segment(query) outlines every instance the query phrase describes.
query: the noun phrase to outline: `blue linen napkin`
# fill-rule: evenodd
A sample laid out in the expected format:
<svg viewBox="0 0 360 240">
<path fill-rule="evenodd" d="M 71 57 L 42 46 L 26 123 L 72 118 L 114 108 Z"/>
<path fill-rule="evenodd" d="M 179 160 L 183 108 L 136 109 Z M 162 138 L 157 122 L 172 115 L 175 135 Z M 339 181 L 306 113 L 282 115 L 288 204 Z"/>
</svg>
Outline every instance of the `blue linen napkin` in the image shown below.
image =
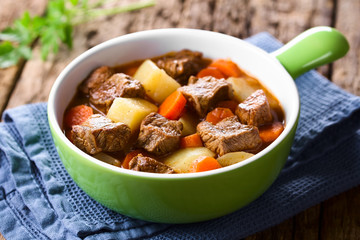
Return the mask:
<svg viewBox="0 0 360 240">
<path fill-rule="evenodd" d="M 151 223 L 130 218 L 109 210 L 88 197 L 72 180 L 65 170 L 58 156 L 50 134 L 46 113 L 46 103 L 27 105 L 6 111 L 3 116 L 4 122 L 0 124 L 0 232 L 8 239 L 134 239 L 138 238 L 151 239 L 239 239 L 277 224 L 309 207 L 360 184 L 360 98 L 345 92 L 314 71 L 310 71 L 296 79 L 302 103 L 299 124 L 291 153 L 283 170 L 274 184 L 261 196 L 251 204 L 229 215 L 213 220 L 200 223 L 171 225 Z M 246 40 L 270 52 L 280 47 L 281 43 L 267 33 L 260 33 Z"/>
</svg>

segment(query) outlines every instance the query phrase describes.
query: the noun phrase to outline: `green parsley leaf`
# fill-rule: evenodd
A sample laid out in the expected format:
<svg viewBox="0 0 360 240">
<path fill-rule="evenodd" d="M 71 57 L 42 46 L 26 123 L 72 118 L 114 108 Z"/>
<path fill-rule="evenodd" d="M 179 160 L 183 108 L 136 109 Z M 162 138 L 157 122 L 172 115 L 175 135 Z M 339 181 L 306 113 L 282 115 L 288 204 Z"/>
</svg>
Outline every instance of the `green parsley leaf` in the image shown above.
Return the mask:
<svg viewBox="0 0 360 240">
<path fill-rule="evenodd" d="M 21 40 L 19 35 L 17 31 L 15 29 L 11 28 L 7 28 L 1 32 L 0 35 L 0 41 L 4 41 L 19 42 Z"/>
<path fill-rule="evenodd" d="M 76 6 L 78 4 L 78 0 L 70 0 L 71 4 L 74 6 Z"/>
<path fill-rule="evenodd" d="M 28 46 L 24 45 L 21 45 L 17 47 L 14 47 L 11 42 L 7 41 L 5 41 L 0 44 L 0 68 L 6 68 L 15 65 L 19 62 L 20 59 L 29 59 L 31 56 L 31 50 Z"/>
</svg>

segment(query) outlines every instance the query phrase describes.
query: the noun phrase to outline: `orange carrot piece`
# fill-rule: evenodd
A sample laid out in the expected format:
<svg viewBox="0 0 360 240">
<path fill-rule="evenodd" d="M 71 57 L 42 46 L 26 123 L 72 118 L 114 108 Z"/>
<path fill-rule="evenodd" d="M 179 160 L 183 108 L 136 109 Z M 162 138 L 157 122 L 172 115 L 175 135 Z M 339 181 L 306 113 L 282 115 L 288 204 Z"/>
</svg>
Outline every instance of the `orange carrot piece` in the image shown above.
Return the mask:
<svg viewBox="0 0 360 240">
<path fill-rule="evenodd" d="M 221 168 L 221 166 L 215 158 L 207 156 L 201 156 L 193 161 L 190 168 L 190 172 L 200 172 L 212 170 L 216 169 Z"/>
<path fill-rule="evenodd" d="M 215 108 L 215 109 L 208 113 L 205 120 L 215 125 L 216 124 L 222 120 L 228 117 L 234 116 L 233 112 L 228 108 Z"/>
<path fill-rule="evenodd" d="M 218 79 L 225 78 L 225 75 L 220 71 L 216 68 L 214 67 L 208 67 L 203 69 L 197 74 L 198 79 L 199 78 L 205 77 L 207 76 L 211 76 Z"/>
<path fill-rule="evenodd" d="M 202 141 L 199 134 L 198 133 L 194 133 L 194 134 L 189 135 L 182 138 L 181 138 L 180 142 L 180 146 L 181 148 L 198 147 L 202 147 L 203 145 Z"/>
<path fill-rule="evenodd" d="M 160 106 L 158 110 L 158 113 L 167 118 L 171 120 L 177 120 L 181 115 L 186 104 L 186 100 L 182 93 L 179 91 L 175 91 L 166 98 Z"/>
<path fill-rule="evenodd" d="M 65 116 L 64 122 L 66 126 L 71 128 L 74 125 L 78 125 L 82 123 L 88 119 L 93 113 L 93 109 L 91 107 L 84 105 L 79 105 L 72 108 L 68 111 L 67 112 Z"/>
<path fill-rule="evenodd" d="M 220 59 L 216 60 L 209 65 L 209 67 L 214 67 L 216 68 L 226 76 L 224 77 L 238 77 L 242 75 L 243 73 L 240 69 L 235 63 L 228 59 Z"/>
<path fill-rule="evenodd" d="M 217 107 L 224 108 L 229 108 L 234 114 L 236 110 L 236 109 L 239 104 L 239 103 L 233 100 L 229 100 L 225 101 L 222 101 L 217 104 Z"/>
<path fill-rule="evenodd" d="M 139 154 L 143 154 L 144 156 L 144 151 L 140 150 L 134 150 L 132 151 L 127 154 L 122 162 L 122 165 L 121 166 L 126 169 L 129 169 L 129 164 L 131 160 Z"/>
<path fill-rule="evenodd" d="M 270 125 L 267 125 L 259 128 L 259 134 L 262 141 L 266 143 L 270 143 L 277 139 L 277 137 L 281 134 L 284 129 L 284 127 L 282 123 L 280 122 L 275 122 Z"/>
</svg>

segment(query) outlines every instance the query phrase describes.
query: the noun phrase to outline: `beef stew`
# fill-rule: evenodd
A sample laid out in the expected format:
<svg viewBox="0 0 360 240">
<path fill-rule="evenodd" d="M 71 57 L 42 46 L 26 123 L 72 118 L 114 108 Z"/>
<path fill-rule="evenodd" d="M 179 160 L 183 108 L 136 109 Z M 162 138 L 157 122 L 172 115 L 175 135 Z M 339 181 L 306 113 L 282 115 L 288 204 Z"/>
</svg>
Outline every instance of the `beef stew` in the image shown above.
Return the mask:
<svg viewBox="0 0 360 240">
<path fill-rule="evenodd" d="M 210 170 L 216 158 L 234 164 L 259 152 L 274 141 L 281 133 L 285 124 L 284 113 L 278 101 L 259 81 L 242 70 L 233 62 L 228 59 L 213 60 L 204 58 L 202 53 L 188 50 L 183 50 L 150 59 L 141 60 L 118 66 L 102 66 L 96 69 L 79 85 L 78 90 L 65 112 L 64 119 L 71 119 L 73 110 L 80 105 L 85 105 L 93 109 L 94 114 L 83 121 L 73 121 L 77 124 L 69 124 L 68 120 L 64 122 L 63 130 L 71 142 L 86 153 L 97 156 L 108 155 L 117 160 L 116 165 L 129 170 L 158 173 L 185 173 L 203 169 Z M 192 153 L 206 153 L 189 162 Z M 243 157 L 229 161 L 227 155 L 235 156 L 237 154 Z M 268 135 L 264 140 L 264 132 Z M 190 148 L 186 151 L 181 151 L 185 148 Z M 173 161 L 175 154 L 177 160 Z M 241 81 L 241 86 L 236 84 Z"/>
</svg>

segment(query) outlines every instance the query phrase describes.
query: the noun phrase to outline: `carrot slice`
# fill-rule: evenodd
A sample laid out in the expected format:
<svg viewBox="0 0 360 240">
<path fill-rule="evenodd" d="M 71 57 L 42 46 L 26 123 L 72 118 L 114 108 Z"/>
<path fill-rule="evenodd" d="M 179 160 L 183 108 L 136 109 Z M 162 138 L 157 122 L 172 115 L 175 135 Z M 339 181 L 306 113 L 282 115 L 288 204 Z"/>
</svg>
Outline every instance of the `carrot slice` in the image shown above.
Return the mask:
<svg viewBox="0 0 360 240">
<path fill-rule="evenodd" d="M 202 69 L 197 75 L 198 78 L 206 77 L 207 76 L 211 76 L 218 79 L 225 78 L 224 74 L 216 68 L 214 67 L 209 67 Z"/>
<path fill-rule="evenodd" d="M 218 69 L 225 77 L 238 77 L 242 75 L 243 73 L 240 69 L 235 63 L 228 59 L 219 59 L 217 60 L 216 60 L 209 65 L 209 67 L 214 67 Z"/>
<path fill-rule="evenodd" d="M 233 112 L 228 108 L 215 108 L 215 109 L 208 113 L 205 120 L 215 125 L 216 124 L 222 120 L 228 117 L 234 116 Z"/>
<path fill-rule="evenodd" d="M 259 128 L 259 134 L 262 141 L 266 143 L 270 143 L 274 141 L 280 135 L 284 129 L 284 127 L 282 123 L 280 122 L 275 122 L 270 125 L 267 125 Z"/>
<path fill-rule="evenodd" d="M 121 166 L 126 169 L 129 169 L 129 164 L 131 160 L 139 154 L 143 154 L 144 156 L 147 155 L 144 151 L 140 150 L 134 150 L 132 151 L 127 154 L 122 162 Z"/>
<path fill-rule="evenodd" d="M 183 112 L 184 108 L 186 104 L 186 100 L 182 93 L 179 91 L 175 91 L 166 98 L 160 106 L 158 110 L 158 113 L 167 118 L 171 120 L 176 120 L 180 117 Z"/>
<path fill-rule="evenodd" d="M 68 111 L 67 112 L 65 116 L 64 122 L 67 127 L 71 127 L 74 125 L 78 125 L 82 123 L 88 119 L 93 113 L 93 109 L 91 107 L 84 105 L 79 105 L 72 108 Z"/>
<path fill-rule="evenodd" d="M 190 168 L 190 172 L 200 172 L 212 170 L 216 169 L 221 168 L 221 166 L 215 158 L 207 156 L 201 156 L 193 161 Z"/>
<path fill-rule="evenodd" d="M 239 103 L 233 100 L 229 100 L 225 101 L 222 101 L 217 104 L 217 107 L 224 108 L 229 108 L 234 114 L 236 110 L 236 109 L 239 104 Z"/>
<path fill-rule="evenodd" d="M 202 141 L 199 134 L 198 133 L 194 133 L 196 134 L 193 134 L 186 136 L 182 138 L 181 138 L 180 142 L 180 146 L 181 148 L 198 147 L 202 147 L 203 145 Z"/>
</svg>

